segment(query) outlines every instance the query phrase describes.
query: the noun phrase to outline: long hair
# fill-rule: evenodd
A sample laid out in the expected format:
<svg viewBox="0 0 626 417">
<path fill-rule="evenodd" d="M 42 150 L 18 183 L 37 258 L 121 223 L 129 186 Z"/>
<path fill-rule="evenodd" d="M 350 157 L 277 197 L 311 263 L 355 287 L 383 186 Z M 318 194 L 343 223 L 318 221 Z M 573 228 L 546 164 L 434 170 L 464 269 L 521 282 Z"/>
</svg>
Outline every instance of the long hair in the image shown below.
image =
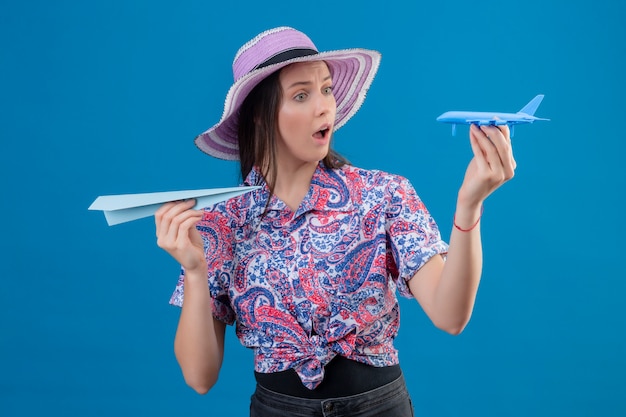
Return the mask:
<svg viewBox="0 0 626 417">
<path fill-rule="evenodd" d="M 255 165 L 259 167 L 267 183 L 270 194 L 267 204 L 274 194 L 277 172 L 277 160 L 276 156 L 278 125 L 278 115 L 283 93 L 279 78 L 280 71 L 276 71 L 260 82 L 249 94 L 240 107 L 238 118 L 238 138 L 240 167 L 242 179 L 246 178 Z M 328 153 L 322 160 L 324 165 L 329 168 L 338 168 L 350 162 L 331 148 Z"/>
</svg>

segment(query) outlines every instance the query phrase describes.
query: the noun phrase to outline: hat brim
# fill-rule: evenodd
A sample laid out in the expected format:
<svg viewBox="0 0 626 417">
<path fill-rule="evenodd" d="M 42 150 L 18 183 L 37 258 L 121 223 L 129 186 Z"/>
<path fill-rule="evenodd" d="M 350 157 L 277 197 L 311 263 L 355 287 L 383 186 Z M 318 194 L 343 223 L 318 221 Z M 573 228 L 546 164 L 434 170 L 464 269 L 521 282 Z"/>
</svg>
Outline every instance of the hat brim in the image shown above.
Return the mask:
<svg viewBox="0 0 626 417">
<path fill-rule="evenodd" d="M 380 63 L 381 55 L 378 51 L 357 48 L 351 49 L 323 52 L 313 55 L 295 58 L 255 70 L 238 79 L 230 88 L 226 97 L 223 114 L 219 122 L 209 129 L 197 136 L 195 140 L 196 146 L 204 152 L 219 159 L 232 160 L 239 160 L 238 139 L 238 112 L 242 103 L 255 86 L 272 73 L 288 65 L 301 62 L 324 61 L 328 65 L 333 81 L 333 92 L 337 105 L 336 115 L 334 127 L 335 131 L 344 125 L 360 108 L 377 71 Z"/>
</svg>

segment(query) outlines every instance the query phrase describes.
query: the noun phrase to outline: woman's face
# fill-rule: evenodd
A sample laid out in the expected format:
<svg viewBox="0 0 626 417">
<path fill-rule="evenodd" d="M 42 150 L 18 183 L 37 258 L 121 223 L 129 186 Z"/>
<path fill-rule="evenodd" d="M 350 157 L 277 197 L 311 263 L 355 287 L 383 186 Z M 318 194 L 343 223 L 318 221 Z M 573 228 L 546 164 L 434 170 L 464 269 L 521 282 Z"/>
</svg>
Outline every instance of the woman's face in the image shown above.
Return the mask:
<svg viewBox="0 0 626 417">
<path fill-rule="evenodd" d="M 336 103 L 332 90 L 332 82 L 330 72 L 325 62 L 321 61 L 310 62 L 293 64 L 282 69 L 279 78 L 283 93 L 278 113 L 277 157 L 279 165 L 290 165 L 294 167 L 307 163 L 316 164 L 326 156 L 329 150 L 336 112 Z"/>
</svg>

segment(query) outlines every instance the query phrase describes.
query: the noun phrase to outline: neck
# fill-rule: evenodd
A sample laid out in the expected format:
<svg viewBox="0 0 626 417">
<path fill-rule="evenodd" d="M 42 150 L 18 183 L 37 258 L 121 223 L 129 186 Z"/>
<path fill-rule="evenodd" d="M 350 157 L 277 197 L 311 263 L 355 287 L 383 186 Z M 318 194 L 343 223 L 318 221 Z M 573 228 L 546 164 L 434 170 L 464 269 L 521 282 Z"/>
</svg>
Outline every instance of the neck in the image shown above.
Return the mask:
<svg viewBox="0 0 626 417">
<path fill-rule="evenodd" d="M 308 163 L 295 166 L 279 166 L 277 172 L 277 176 L 274 190 L 274 194 L 289 206 L 292 211 L 296 211 L 309 190 L 312 177 L 317 167 L 318 163 Z"/>
</svg>

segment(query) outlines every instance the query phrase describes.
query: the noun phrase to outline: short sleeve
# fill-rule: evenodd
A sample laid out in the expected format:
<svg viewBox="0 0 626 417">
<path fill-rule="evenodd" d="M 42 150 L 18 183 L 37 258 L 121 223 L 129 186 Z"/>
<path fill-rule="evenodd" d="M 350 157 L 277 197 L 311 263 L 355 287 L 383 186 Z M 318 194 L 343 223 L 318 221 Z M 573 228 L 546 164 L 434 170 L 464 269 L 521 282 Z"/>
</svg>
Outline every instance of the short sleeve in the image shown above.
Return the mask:
<svg viewBox="0 0 626 417">
<path fill-rule="evenodd" d="M 235 320 L 235 314 L 230 301 L 229 292 L 233 267 L 233 248 L 232 229 L 224 215 L 216 211 L 205 211 L 202 219 L 196 226 L 203 238 L 204 250 L 208 268 L 207 280 L 211 295 L 212 311 L 215 318 L 231 326 Z M 181 266 L 181 272 L 175 289 L 170 299 L 170 304 L 182 307 L 184 300 L 184 281 L 185 271 Z"/>
<path fill-rule="evenodd" d="M 388 202 L 386 214 L 386 229 L 388 244 L 387 268 L 390 274 L 395 281 L 400 294 L 405 297 L 412 298 L 407 283 L 422 266 L 435 255 L 447 253 L 448 244 L 441 239 L 440 232 L 434 220 L 408 180 L 402 177 L 396 176 L 389 187 Z"/>
</svg>

